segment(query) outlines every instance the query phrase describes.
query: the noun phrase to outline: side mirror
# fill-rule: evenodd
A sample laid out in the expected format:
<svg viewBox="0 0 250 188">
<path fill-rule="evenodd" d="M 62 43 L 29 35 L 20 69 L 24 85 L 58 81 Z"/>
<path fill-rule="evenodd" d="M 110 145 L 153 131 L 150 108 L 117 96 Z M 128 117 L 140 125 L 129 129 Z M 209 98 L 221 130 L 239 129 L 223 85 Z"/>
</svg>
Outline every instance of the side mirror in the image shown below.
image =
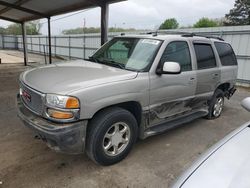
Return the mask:
<svg viewBox="0 0 250 188">
<path fill-rule="evenodd" d="M 247 98 L 246 98 L 243 100 L 241 104 L 243 108 L 244 108 L 248 111 L 250 112 L 250 97 L 249 97 Z"/>
<path fill-rule="evenodd" d="M 162 67 L 157 70 L 156 73 L 159 74 L 180 74 L 181 72 L 181 68 L 179 63 L 175 62 L 165 62 Z"/>
</svg>

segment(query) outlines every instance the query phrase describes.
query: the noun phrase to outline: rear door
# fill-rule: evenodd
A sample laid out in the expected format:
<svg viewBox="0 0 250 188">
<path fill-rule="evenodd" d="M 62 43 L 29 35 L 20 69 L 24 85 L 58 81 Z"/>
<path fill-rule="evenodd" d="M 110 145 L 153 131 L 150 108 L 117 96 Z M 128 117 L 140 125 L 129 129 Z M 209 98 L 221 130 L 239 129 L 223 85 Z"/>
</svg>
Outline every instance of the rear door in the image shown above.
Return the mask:
<svg viewBox="0 0 250 188">
<path fill-rule="evenodd" d="M 213 94 L 215 90 L 220 82 L 220 77 L 221 73 L 220 72 L 218 63 L 215 56 L 214 50 L 211 44 L 209 43 L 199 42 L 195 42 L 193 43 L 194 51 L 196 56 L 197 68 L 196 66 L 197 72 L 197 81 L 196 94 L 196 98 L 199 102 L 199 100 L 206 102 Z"/>
</svg>

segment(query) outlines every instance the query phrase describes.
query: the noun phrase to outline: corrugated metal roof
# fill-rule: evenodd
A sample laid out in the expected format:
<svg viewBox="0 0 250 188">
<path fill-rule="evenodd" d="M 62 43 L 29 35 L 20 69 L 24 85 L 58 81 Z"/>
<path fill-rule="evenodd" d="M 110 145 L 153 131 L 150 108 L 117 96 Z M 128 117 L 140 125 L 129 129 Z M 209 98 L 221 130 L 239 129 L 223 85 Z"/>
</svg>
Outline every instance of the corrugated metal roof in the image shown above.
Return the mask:
<svg viewBox="0 0 250 188">
<path fill-rule="evenodd" d="M 0 0 L 0 19 L 8 20 L 11 21 L 22 22 L 43 18 L 50 17 L 79 10 L 97 7 L 109 3 L 109 4 L 118 2 L 122 1 L 126 1 L 124 0 Z"/>
</svg>

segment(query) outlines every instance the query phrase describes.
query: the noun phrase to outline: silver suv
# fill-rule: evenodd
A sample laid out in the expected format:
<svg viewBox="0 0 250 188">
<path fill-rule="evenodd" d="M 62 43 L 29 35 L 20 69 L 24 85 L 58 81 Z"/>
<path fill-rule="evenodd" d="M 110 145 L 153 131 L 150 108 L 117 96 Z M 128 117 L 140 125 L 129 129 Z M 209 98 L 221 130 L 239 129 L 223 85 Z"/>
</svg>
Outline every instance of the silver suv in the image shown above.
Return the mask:
<svg viewBox="0 0 250 188">
<path fill-rule="evenodd" d="M 201 117 L 212 119 L 219 117 L 222 111 L 225 97 L 229 99 L 235 91 L 235 85 L 237 74 L 237 61 L 231 45 L 218 38 L 199 36 L 193 34 L 179 35 L 163 35 L 152 34 L 148 35 L 119 36 L 114 38 L 99 49 L 87 60 L 80 60 L 50 65 L 29 70 L 20 75 L 20 93 L 17 98 L 18 114 L 24 123 L 35 131 L 36 135 L 47 143 L 49 147 L 57 151 L 76 154 L 85 152 L 94 161 L 102 165 L 110 165 L 120 161 L 127 156 L 138 138 L 143 139 L 163 132 L 185 123 Z"/>
</svg>

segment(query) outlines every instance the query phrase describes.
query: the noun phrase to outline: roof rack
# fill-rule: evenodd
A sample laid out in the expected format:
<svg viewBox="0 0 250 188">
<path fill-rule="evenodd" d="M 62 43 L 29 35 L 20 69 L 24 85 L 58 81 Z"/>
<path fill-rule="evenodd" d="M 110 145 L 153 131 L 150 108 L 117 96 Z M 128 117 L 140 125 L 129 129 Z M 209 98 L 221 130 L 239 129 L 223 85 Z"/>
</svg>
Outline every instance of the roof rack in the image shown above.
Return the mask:
<svg viewBox="0 0 250 188">
<path fill-rule="evenodd" d="M 152 31 L 144 33 L 140 33 L 142 34 L 146 34 L 156 36 L 159 34 L 163 34 L 176 35 L 177 34 L 181 35 L 188 34 L 192 34 L 189 32 L 175 31 L 167 31 L 155 30 L 157 31 Z"/>
<path fill-rule="evenodd" d="M 158 35 L 158 31 L 154 31 L 152 32 L 148 32 L 145 34 L 156 36 Z"/>
<path fill-rule="evenodd" d="M 182 31 L 173 31 L 169 30 L 171 31 L 168 31 L 164 30 L 166 31 L 162 30 L 164 31 L 159 30 L 158 33 L 167 34 L 178 35 L 179 34 L 180 35 L 191 34 L 193 33 Z"/>
<path fill-rule="evenodd" d="M 176 31 L 164 31 L 159 30 L 155 31 L 148 32 L 145 34 L 156 36 L 159 34 L 170 34 L 168 35 L 172 34 L 173 35 L 178 34 L 182 36 L 183 37 L 202 37 L 210 39 L 216 39 L 222 41 L 224 41 L 224 39 L 223 39 L 220 37 L 219 37 L 208 35 L 197 34 L 192 32 Z"/>
<path fill-rule="evenodd" d="M 210 39 L 216 39 L 222 41 L 223 41 L 225 40 L 220 37 L 213 36 L 209 35 L 203 35 L 192 33 L 188 33 L 190 34 L 185 34 L 181 36 L 184 37 L 196 37 L 194 36 L 199 37 L 204 37 Z"/>
</svg>

